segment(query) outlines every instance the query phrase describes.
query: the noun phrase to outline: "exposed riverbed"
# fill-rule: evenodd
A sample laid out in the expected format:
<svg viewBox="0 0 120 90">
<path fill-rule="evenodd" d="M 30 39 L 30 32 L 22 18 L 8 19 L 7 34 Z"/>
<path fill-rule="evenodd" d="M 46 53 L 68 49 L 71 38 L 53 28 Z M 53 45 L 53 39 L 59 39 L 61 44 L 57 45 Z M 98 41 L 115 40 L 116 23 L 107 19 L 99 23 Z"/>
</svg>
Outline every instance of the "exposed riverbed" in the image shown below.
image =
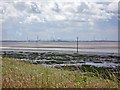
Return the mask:
<svg viewBox="0 0 120 90">
<path fill-rule="evenodd" d="M 34 64 L 41 64 L 46 66 L 55 67 L 70 66 L 74 66 L 89 65 L 97 67 L 107 67 L 111 68 L 112 66 L 112 68 L 119 67 L 120 65 L 120 60 L 119 62 L 120 57 L 119 56 L 115 56 L 107 55 L 109 56 L 103 55 L 84 55 L 78 54 L 74 53 L 76 54 L 72 54 L 56 53 L 52 53 L 50 52 L 46 53 L 30 52 L 21 52 L 7 51 L 3 51 L 5 52 L 1 52 L 1 54 L 4 58 L 6 56 L 12 58 L 16 58 L 14 59 L 25 61 L 30 62 Z"/>
</svg>

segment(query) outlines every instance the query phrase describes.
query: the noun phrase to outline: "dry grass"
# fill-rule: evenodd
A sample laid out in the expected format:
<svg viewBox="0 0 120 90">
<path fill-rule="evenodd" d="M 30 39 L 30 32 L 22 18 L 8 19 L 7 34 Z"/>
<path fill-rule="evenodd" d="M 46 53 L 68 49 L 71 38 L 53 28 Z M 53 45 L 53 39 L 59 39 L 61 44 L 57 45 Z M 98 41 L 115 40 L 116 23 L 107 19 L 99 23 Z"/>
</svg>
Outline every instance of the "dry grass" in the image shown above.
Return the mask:
<svg viewBox="0 0 120 90">
<path fill-rule="evenodd" d="M 1 61 L 2 57 L 0 57 L 0 90 L 1 90 L 2 86 L 2 59 Z"/>
<path fill-rule="evenodd" d="M 118 83 L 115 81 L 110 80 L 106 79 L 103 79 L 99 77 L 87 75 L 83 75 L 79 73 L 74 73 L 69 71 L 56 69 L 55 68 L 51 68 L 45 67 L 41 65 L 37 65 L 31 64 L 27 62 L 19 61 L 13 60 L 15 59 L 6 58 L 2 58 L 2 63 L 3 61 L 2 68 L 2 81 L 3 79 L 2 87 L 5 88 L 79 88 L 77 87 L 84 88 L 118 88 Z"/>
</svg>

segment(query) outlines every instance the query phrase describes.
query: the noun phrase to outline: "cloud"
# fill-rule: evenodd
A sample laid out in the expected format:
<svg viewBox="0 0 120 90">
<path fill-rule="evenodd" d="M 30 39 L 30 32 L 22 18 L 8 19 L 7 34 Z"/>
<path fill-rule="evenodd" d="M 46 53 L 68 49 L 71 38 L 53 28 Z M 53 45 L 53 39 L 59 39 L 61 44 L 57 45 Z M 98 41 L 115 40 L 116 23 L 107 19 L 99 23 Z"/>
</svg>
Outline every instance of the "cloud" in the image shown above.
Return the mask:
<svg viewBox="0 0 120 90">
<path fill-rule="evenodd" d="M 26 17 L 25 21 L 23 22 L 26 23 L 30 23 L 37 22 L 41 22 L 40 18 L 39 17 L 32 14 L 30 16 Z"/>
<path fill-rule="evenodd" d="M 34 34 L 39 32 L 40 35 L 48 37 L 48 38 L 52 36 L 53 35 L 47 35 L 51 32 L 55 32 L 56 37 L 57 35 L 62 38 L 62 34 L 68 38 L 69 37 L 73 38 L 75 36 L 80 34 L 80 36 L 85 38 L 86 37 L 81 35 L 85 33 L 89 36 L 89 33 L 93 34 L 92 30 L 97 29 L 99 29 L 98 28 L 103 30 L 103 28 L 99 27 L 97 27 L 97 25 L 102 26 L 100 25 L 102 23 L 106 25 L 106 23 L 110 23 L 110 25 L 113 25 L 109 22 L 112 22 L 113 18 L 117 16 L 117 9 L 118 11 L 117 2 L 118 0 L 115 1 L 109 0 L 109 2 L 94 2 L 98 0 L 94 0 L 49 0 L 26 0 L 28 1 L 22 0 L 1 0 L 0 7 L 0 22 L 3 22 L 3 30 L 6 30 L 7 34 L 5 33 L 3 34 L 9 35 L 9 31 L 11 35 L 14 31 L 15 30 L 17 35 L 19 36 L 23 36 L 23 37 L 28 34 L 34 36 Z M 70 36 L 66 36 L 69 35 L 70 33 Z M 61 35 L 58 34 L 60 33 Z"/>
<path fill-rule="evenodd" d="M 84 2 L 78 2 L 74 1 L 70 2 L 62 2 L 64 1 L 58 2 L 57 0 L 49 1 L 49 2 L 46 0 L 46 2 L 41 0 L 42 1 L 26 2 L 16 2 L 18 1 L 10 2 L 2 2 L 2 4 L 0 8 L 0 13 L 2 13 L 5 20 L 6 18 L 12 17 L 19 18 L 19 17 L 24 19 L 24 22 L 28 23 L 33 21 L 34 22 L 53 21 L 66 20 L 83 21 L 83 20 L 83 18 L 87 18 L 85 19 L 84 20 L 86 22 L 91 19 L 93 20 L 91 21 L 102 20 L 107 20 L 111 19 L 112 16 L 114 16 L 114 12 L 116 11 L 118 7 L 117 8 L 116 2 L 112 2 L 107 6 L 106 4 L 102 3 L 102 4 L 94 2 L 82 1 Z M 106 8 L 108 9 L 105 9 Z"/>
<path fill-rule="evenodd" d="M 109 11 L 117 12 L 118 10 L 118 3 L 114 1 L 110 3 L 107 8 Z"/>
</svg>

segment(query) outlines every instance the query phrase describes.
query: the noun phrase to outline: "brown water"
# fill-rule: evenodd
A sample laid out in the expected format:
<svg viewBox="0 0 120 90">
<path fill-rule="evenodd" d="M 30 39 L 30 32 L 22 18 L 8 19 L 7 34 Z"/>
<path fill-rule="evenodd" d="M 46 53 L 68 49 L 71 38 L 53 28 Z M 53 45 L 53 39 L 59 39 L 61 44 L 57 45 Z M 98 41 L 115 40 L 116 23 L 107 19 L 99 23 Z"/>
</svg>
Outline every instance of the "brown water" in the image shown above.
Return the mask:
<svg viewBox="0 0 120 90">
<path fill-rule="evenodd" d="M 45 52 L 60 52 L 64 53 L 62 52 L 67 53 L 76 53 L 76 46 L 77 48 L 76 42 L 3 42 L 2 45 L 2 47 L 0 47 L 4 52 L 5 49 L 5 51 L 7 50 L 12 51 L 10 50 L 25 51 L 30 51 Z M 91 54 L 93 53 L 108 54 L 118 54 L 118 42 L 79 42 L 79 46 L 78 44 L 79 48 L 79 53 L 87 53 Z"/>
</svg>

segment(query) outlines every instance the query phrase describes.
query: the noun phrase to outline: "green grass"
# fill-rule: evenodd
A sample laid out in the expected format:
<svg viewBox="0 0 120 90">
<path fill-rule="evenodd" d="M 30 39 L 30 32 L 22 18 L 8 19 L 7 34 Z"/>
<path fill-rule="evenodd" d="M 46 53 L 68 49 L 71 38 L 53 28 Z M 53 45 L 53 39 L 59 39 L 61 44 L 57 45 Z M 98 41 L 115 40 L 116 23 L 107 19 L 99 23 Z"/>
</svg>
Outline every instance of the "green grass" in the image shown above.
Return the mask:
<svg viewBox="0 0 120 90">
<path fill-rule="evenodd" d="M 27 62 L 19 61 L 14 60 L 16 59 L 8 58 L 2 58 L 2 87 L 5 88 L 118 88 L 118 82 L 115 80 L 104 79 L 100 77 L 88 75 L 84 75 L 80 73 L 75 73 L 71 71 L 64 70 L 58 69 L 47 67 L 45 67 L 41 65 L 35 65 Z"/>
<path fill-rule="evenodd" d="M 120 77 L 120 73 L 116 73 L 113 71 L 120 72 L 120 67 L 112 68 L 111 67 L 112 71 L 111 72 L 110 68 L 102 67 L 97 67 L 89 65 L 82 65 L 80 66 L 62 66 L 62 69 L 72 71 L 76 71 L 76 70 L 83 73 L 88 74 L 89 72 L 89 75 L 92 74 L 90 75 L 100 77 L 104 79 L 109 79 L 114 81 L 118 81 L 119 83 Z M 59 70 L 59 67 L 58 68 Z"/>
</svg>

